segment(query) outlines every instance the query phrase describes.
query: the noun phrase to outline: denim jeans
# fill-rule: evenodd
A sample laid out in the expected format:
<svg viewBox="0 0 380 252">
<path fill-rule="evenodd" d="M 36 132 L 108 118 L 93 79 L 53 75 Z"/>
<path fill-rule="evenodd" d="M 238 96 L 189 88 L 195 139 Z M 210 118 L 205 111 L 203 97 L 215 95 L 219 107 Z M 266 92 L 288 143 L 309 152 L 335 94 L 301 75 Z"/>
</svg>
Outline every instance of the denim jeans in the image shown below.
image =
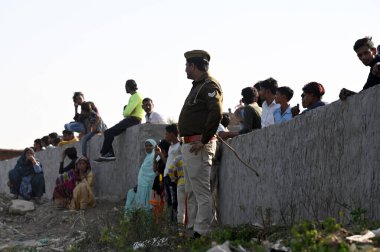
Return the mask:
<svg viewBox="0 0 380 252">
<path fill-rule="evenodd" d="M 79 132 L 77 133 L 85 132 L 85 128 L 83 124 L 84 123 L 78 122 L 71 122 L 69 123 L 64 125 L 64 128 L 67 130 L 74 132 Z"/>
<path fill-rule="evenodd" d="M 87 157 L 87 142 L 96 134 L 93 132 L 89 132 L 91 133 L 88 133 L 84 136 L 83 136 L 81 140 L 82 154 L 83 156 Z"/>
</svg>

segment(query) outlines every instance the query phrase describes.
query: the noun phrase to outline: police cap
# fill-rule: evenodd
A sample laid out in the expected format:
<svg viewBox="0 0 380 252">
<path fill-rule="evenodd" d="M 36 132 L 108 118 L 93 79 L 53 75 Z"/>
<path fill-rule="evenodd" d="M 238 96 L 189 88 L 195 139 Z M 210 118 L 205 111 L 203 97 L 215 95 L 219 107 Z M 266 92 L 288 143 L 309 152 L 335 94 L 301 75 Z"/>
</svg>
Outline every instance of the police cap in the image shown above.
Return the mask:
<svg viewBox="0 0 380 252">
<path fill-rule="evenodd" d="M 201 58 L 207 60 L 208 62 L 210 61 L 210 57 L 209 53 L 203 50 L 194 50 L 186 52 L 185 51 L 184 55 L 186 59 L 195 58 Z"/>
</svg>

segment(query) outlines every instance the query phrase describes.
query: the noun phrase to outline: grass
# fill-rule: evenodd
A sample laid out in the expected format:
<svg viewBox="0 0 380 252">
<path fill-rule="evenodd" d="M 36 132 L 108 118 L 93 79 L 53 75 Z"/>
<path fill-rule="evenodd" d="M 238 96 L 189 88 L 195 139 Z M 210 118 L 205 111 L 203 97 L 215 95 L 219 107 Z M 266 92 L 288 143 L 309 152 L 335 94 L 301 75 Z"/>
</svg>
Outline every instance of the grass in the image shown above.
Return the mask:
<svg viewBox="0 0 380 252">
<path fill-rule="evenodd" d="M 247 224 L 235 227 L 227 226 L 220 226 L 213 229 L 209 234 L 198 239 L 193 239 L 185 235 L 183 229 L 179 229 L 177 224 L 170 222 L 167 213 L 162 216 L 158 224 L 154 223 L 151 213 L 143 210 L 138 210 L 120 218 L 120 222 L 115 226 L 109 226 L 102 229 L 94 236 L 94 231 L 88 233 L 89 235 L 85 240 L 80 243 L 70 247 L 69 251 L 136 251 L 132 249 L 137 242 L 144 242 L 144 246 L 137 251 L 206 251 L 211 248 L 213 244 L 222 244 L 228 240 L 231 246 L 237 248 L 241 246 L 248 251 L 267 251 L 267 242 L 274 243 L 281 239 L 281 244 L 289 248 L 294 252 L 303 251 L 321 252 L 330 251 L 339 251 L 343 252 L 348 251 L 350 247 L 345 238 L 351 234 L 354 229 L 356 232 L 359 225 L 362 230 L 376 226 L 378 222 L 363 221 L 365 217 L 358 218 L 358 215 L 363 215 L 364 211 L 357 211 L 353 217 L 351 223 L 344 228 L 342 224 L 337 222 L 334 218 L 329 218 L 323 221 L 318 222 L 314 221 L 304 221 L 291 227 L 273 226 L 267 224 L 265 228 Z M 375 239 L 373 245 L 375 247 L 380 245 L 380 239 Z"/>
</svg>

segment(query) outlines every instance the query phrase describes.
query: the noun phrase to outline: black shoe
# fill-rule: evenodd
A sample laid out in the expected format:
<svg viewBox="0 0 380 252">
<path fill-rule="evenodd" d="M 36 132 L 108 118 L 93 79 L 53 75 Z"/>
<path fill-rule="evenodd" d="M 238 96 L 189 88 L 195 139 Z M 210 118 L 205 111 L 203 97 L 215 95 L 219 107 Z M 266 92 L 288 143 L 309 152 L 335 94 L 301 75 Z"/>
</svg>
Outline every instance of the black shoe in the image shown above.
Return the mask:
<svg viewBox="0 0 380 252">
<path fill-rule="evenodd" d="M 202 235 L 197 232 L 194 232 L 193 235 L 192 239 L 195 239 L 193 240 L 201 238 Z"/>
<path fill-rule="evenodd" d="M 113 154 L 109 153 L 108 153 L 104 155 L 103 155 L 97 159 L 93 161 L 98 162 L 108 161 L 112 161 L 116 160 L 116 158 Z"/>
</svg>

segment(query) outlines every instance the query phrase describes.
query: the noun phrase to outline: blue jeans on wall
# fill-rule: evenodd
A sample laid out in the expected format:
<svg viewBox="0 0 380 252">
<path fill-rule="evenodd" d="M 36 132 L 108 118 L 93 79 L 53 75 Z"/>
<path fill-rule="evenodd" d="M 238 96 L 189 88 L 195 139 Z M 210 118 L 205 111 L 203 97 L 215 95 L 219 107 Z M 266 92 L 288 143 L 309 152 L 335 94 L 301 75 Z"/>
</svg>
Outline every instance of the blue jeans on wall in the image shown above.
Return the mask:
<svg viewBox="0 0 380 252">
<path fill-rule="evenodd" d="M 79 122 L 71 122 L 69 123 L 64 125 L 64 128 L 67 130 L 74 132 L 79 132 L 77 133 L 85 132 L 85 128 L 83 123 Z"/>
<path fill-rule="evenodd" d="M 90 132 L 88 133 L 84 136 L 83 136 L 81 140 L 82 154 L 83 156 L 87 157 L 87 143 L 95 134 L 94 132 Z"/>
</svg>

